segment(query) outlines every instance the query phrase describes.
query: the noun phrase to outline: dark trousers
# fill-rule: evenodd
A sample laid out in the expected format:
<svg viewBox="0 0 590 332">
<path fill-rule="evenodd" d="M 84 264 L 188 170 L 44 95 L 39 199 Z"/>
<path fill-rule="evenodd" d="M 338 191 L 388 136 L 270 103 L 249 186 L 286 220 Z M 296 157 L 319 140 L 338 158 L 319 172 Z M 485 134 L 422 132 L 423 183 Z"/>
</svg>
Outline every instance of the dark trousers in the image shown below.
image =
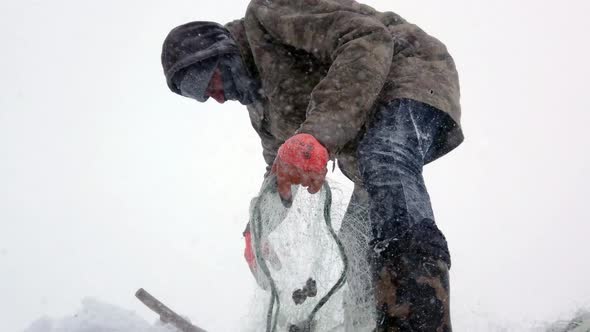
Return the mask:
<svg viewBox="0 0 590 332">
<path fill-rule="evenodd" d="M 445 238 L 435 224 L 429 196 L 425 186 L 422 171 L 425 162 L 436 147 L 434 142 L 442 129 L 445 113 L 426 104 L 407 99 L 399 99 L 378 108 L 358 147 L 358 161 L 363 186 L 356 186 L 341 229 L 341 234 L 351 260 L 349 275 L 349 289 L 350 295 L 347 299 L 347 326 L 351 329 L 363 330 L 368 324 L 365 312 L 371 311 L 376 331 L 450 331 L 448 271 L 450 257 Z"/>
</svg>

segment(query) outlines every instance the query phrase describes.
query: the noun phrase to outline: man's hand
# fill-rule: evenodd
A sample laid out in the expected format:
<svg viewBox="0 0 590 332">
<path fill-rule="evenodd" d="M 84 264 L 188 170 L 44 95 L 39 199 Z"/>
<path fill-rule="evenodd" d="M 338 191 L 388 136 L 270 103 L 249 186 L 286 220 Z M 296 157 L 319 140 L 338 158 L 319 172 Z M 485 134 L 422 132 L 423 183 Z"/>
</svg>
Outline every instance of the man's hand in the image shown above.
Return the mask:
<svg viewBox="0 0 590 332">
<path fill-rule="evenodd" d="M 251 272 L 258 284 L 262 289 L 268 290 L 269 288 L 268 280 L 267 279 L 259 268 L 256 259 L 254 245 L 251 232 L 247 230 L 243 233 L 245 241 L 244 257 L 249 267 Z M 262 256 L 266 261 L 270 262 L 271 267 L 276 270 L 280 270 L 282 266 L 277 254 L 269 243 L 264 240 L 261 244 Z"/>
<path fill-rule="evenodd" d="M 328 161 L 329 157 L 327 149 L 318 142 L 312 135 L 306 134 L 298 134 L 288 139 L 278 150 L 278 153 L 271 170 L 277 177 L 278 190 L 279 194 L 284 201 L 290 202 L 292 198 L 291 189 L 291 185 L 300 184 L 308 188 L 308 192 L 313 194 L 318 192 L 321 188 L 324 182 L 327 171 L 326 165 Z"/>
</svg>

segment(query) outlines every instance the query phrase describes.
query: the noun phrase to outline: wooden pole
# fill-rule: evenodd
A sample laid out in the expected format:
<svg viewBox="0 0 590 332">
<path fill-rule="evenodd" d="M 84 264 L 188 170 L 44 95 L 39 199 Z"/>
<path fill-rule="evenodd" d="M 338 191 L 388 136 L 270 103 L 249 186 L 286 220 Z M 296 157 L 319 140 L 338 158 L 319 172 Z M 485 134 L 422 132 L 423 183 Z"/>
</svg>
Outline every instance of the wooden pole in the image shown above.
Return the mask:
<svg viewBox="0 0 590 332">
<path fill-rule="evenodd" d="M 179 315 L 165 305 L 142 288 L 140 288 L 135 295 L 139 300 L 154 312 L 159 315 L 162 322 L 170 324 L 174 326 L 182 332 L 206 332 L 205 330 L 198 327 L 192 324 L 184 318 Z"/>
</svg>

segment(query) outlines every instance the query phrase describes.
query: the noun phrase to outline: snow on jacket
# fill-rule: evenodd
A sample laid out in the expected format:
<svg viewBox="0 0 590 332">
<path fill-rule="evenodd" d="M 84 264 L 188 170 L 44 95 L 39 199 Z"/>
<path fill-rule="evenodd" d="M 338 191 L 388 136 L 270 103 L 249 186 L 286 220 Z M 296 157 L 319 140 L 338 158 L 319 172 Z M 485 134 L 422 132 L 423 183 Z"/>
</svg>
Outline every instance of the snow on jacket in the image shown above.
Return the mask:
<svg viewBox="0 0 590 332">
<path fill-rule="evenodd" d="M 408 98 L 426 103 L 448 114 L 448 124 L 438 144 L 437 151 L 428 162 L 440 157 L 460 144 L 463 139 L 460 123 L 460 94 L 458 76 L 454 62 L 444 44 L 393 12 L 379 12 L 370 7 L 351 0 L 252 0 L 243 19 L 231 22 L 226 25 L 237 42 L 250 73 L 261 82 L 263 98 L 258 102 L 248 106 L 252 124 L 261 137 L 266 163 L 271 165 L 281 144 L 295 133 L 308 133 L 316 137 L 329 151 L 332 158 L 337 158 L 344 173 L 355 181 L 359 180 L 356 167 L 356 146 L 375 108 L 397 98 Z"/>
</svg>

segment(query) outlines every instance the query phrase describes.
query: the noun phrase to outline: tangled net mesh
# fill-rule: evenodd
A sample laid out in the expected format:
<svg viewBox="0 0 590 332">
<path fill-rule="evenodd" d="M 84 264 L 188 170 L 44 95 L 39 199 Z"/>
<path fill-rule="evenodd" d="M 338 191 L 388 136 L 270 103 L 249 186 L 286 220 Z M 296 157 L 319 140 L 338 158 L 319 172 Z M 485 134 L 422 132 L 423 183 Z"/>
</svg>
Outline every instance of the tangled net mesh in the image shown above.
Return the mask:
<svg viewBox="0 0 590 332">
<path fill-rule="evenodd" d="M 369 228 L 366 206 L 353 197 L 347 210 L 341 189 L 336 188 L 334 197 L 341 197 L 332 201 L 330 214 L 333 228 L 336 232 L 344 248 L 346 258 L 343 260 L 339 247 L 331 234 L 324 215 L 324 210 L 327 197 L 331 196 L 326 185 L 319 194 L 312 195 L 293 186 L 294 199 L 291 208 L 285 208 L 272 184 L 265 183 L 259 197 L 252 199 L 250 211 L 251 228 L 256 217 L 256 209 L 258 198 L 259 219 L 260 225 L 258 238 L 260 242 L 260 254 L 267 266 L 275 286 L 278 301 L 275 301 L 272 322 L 277 321 L 275 331 L 296 331 L 292 326 L 301 326 L 308 318 L 320 301 L 334 286 L 342 276 L 346 259 L 348 267 L 344 285 L 335 293 L 329 299 L 314 316 L 311 331 L 372 331 L 374 327 L 374 306 L 370 284 L 370 273 L 366 259 L 366 253 L 369 234 Z M 257 287 L 251 304 L 246 331 L 270 331 L 268 315 L 271 298 L 270 282 L 264 273 L 259 273 L 259 283 L 263 287 Z M 265 192 L 264 187 L 273 188 Z"/>
</svg>

